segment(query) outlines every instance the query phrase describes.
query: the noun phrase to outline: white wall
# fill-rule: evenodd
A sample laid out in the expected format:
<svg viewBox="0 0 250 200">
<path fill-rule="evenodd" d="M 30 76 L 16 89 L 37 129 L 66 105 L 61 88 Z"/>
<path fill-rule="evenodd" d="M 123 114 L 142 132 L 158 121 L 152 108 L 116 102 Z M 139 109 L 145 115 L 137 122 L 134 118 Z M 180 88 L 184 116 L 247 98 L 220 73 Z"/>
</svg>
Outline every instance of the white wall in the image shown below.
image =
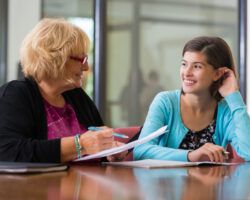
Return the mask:
<svg viewBox="0 0 250 200">
<path fill-rule="evenodd" d="M 21 43 L 25 36 L 34 26 L 40 19 L 41 11 L 41 0 L 9 0 L 8 11 L 8 50 L 8 54 L 7 63 L 8 61 L 7 81 L 11 80 L 16 79 L 17 75 L 17 65 L 19 58 L 19 51 Z"/>
</svg>

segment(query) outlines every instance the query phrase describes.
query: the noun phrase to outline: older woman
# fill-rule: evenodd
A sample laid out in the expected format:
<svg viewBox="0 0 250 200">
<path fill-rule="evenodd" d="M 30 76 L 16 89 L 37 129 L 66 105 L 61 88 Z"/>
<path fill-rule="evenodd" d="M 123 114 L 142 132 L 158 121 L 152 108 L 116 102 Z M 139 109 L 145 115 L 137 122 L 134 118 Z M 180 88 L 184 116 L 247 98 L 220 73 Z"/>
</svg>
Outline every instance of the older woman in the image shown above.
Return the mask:
<svg viewBox="0 0 250 200">
<path fill-rule="evenodd" d="M 12 81 L 4 85 L 0 89 L 0 161 L 50 162 L 64 162 L 72 160 L 85 154 L 92 154 L 110 148 L 116 144 L 112 135 L 112 129 L 106 127 L 100 131 L 88 131 L 88 126 L 103 126 L 103 122 L 93 102 L 81 88 L 83 75 L 84 71 L 88 71 L 88 58 L 87 53 L 89 42 L 87 35 L 79 28 L 69 23 L 62 19 L 42 19 L 27 36 L 22 44 L 21 53 L 21 59 L 22 69 L 25 76 L 24 80 L 19 80 Z"/>
</svg>

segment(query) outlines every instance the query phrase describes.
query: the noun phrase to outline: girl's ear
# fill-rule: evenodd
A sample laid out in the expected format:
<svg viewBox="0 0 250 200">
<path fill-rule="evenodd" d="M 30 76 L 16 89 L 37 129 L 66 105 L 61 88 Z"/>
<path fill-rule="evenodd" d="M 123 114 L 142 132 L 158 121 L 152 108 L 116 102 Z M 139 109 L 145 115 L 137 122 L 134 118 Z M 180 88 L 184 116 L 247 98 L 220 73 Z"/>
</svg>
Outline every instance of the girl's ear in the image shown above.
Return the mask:
<svg viewBox="0 0 250 200">
<path fill-rule="evenodd" d="M 217 81 L 222 78 L 223 80 L 222 76 L 223 78 L 225 70 L 226 67 L 222 67 L 217 69 L 216 68 L 214 79 L 214 81 Z"/>
</svg>

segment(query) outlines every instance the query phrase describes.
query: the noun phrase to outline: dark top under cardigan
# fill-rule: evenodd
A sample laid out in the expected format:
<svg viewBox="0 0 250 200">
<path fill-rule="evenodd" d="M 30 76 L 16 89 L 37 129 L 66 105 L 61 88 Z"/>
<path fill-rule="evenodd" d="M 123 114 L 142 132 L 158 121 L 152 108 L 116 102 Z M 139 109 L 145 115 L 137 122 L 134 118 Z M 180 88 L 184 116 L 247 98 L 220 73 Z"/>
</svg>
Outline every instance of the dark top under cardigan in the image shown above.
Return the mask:
<svg viewBox="0 0 250 200">
<path fill-rule="evenodd" d="M 0 161 L 40 162 L 60 162 L 60 139 L 47 140 L 47 125 L 45 109 L 42 96 L 41 95 L 36 82 L 31 78 L 24 78 L 26 79 L 12 81 L 0 87 Z M 79 122 L 87 127 L 90 126 L 102 126 L 103 122 L 97 109 L 93 102 L 81 88 L 77 88 L 63 93 L 65 99 L 74 109 Z"/>
</svg>

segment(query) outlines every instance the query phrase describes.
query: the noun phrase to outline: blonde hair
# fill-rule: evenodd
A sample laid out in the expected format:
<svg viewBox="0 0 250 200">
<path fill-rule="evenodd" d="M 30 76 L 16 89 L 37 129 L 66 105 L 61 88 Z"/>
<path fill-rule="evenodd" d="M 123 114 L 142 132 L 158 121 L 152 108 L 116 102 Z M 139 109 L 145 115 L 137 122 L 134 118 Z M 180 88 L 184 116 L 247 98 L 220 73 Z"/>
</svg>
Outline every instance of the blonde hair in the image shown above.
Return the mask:
<svg viewBox="0 0 250 200">
<path fill-rule="evenodd" d="M 20 54 L 20 59 L 22 67 L 23 72 L 25 77 L 31 76 L 38 82 L 41 80 L 46 78 L 51 79 L 63 78 L 66 73 L 65 65 L 70 56 L 78 56 L 83 54 L 87 54 L 89 46 L 89 39 L 85 32 L 78 27 L 70 23 L 63 19 L 53 19 L 45 18 L 40 21 L 26 37 L 23 42 L 21 47 Z"/>
</svg>

